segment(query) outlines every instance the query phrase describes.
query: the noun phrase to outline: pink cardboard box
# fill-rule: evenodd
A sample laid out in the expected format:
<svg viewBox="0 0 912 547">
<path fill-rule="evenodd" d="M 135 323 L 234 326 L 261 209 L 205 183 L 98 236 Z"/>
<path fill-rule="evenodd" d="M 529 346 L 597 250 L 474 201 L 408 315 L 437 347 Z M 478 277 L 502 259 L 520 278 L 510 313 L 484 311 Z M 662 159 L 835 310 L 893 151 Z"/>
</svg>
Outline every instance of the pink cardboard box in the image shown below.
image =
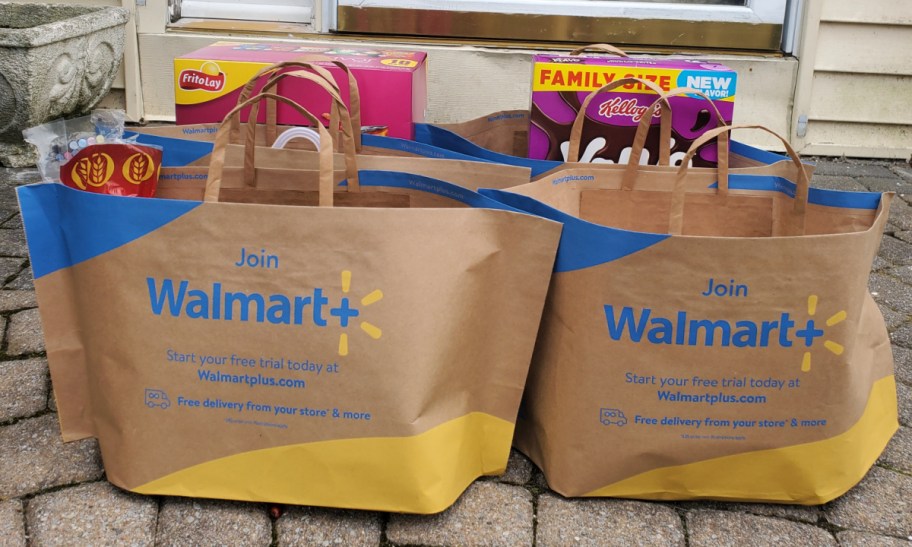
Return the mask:
<svg viewBox="0 0 912 547">
<path fill-rule="evenodd" d="M 422 52 L 360 47 L 337 47 L 331 44 L 249 43 L 223 41 L 174 59 L 174 77 L 177 124 L 189 124 L 219 122 L 236 105 L 241 87 L 262 68 L 280 62 L 297 60 L 316 63 L 326 68 L 335 76 L 345 100 L 348 96 L 348 81 L 343 71 L 331 62 L 340 61 L 350 68 L 359 86 L 361 101 L 362 124 L 366 126 L 387 126 L 389 136 L 412 139 L 413 123 L 424 121 L 427 98 L 426 83 L 426 54 Z M 294 100 L 318 117 L 328 119 L 330 100 L 316 84 L 299 78 L 285 78 L 278 85 L 278 93 Z M 287 105 L 278 105 L 278 123 L 286 125 L 307 125 L 306 119 Z M 259 120 L 266 120 L 261 108 Z M 241 118 L 246 120 L 246 111 Z"/>
<path fill-rule="evenodd" d="M 696 60 L 655 60 L 651 59 L 537 55 L 534 59 L 529 144 L 529 158 L 565 161 L 571 128 L 582 103 L 588 94 L 613 81 L 628 77 L 650 80 L 666 91 L 678 87 L 693 88 L 709 96 L 720 112 L 726 124 L 731 124 L 737 80 L 737 74 L 727 66 Z M 581 161 L 627 163 L 638 124 L 645 110 L 656 98 L 656 94 L 640 83 L 597 95 L 587 108 L 580 148 Z M 695 139 L 718 124 L 708 102 L 695 95 L 670 98 L 672 110 L 672 163 L 679 162 Z M 641 163 L 656 164 L 658 160 L 659 116 L 654 117 Z M 717 158 L 715 145 L 714 140 L 701 148 L 692 163 L 697 166 L 715 166 Z"/>
</svg>

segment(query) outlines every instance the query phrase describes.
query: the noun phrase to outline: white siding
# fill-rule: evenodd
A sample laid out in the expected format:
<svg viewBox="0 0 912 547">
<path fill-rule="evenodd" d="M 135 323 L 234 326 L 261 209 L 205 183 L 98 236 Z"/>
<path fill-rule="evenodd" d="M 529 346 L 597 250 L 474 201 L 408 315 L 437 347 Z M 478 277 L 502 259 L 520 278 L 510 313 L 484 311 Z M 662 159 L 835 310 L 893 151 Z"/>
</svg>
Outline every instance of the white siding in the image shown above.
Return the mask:
<svg viewBox="0 0 912 547">
<path fill-rule="evenodd" d="M 804 153 L 856 156 L 907 158 L 912 154 L 912 54 L 912 1 L 878 0 L 863 2 L 852 0 L 808 0 L 808 19 L 804 30 L 808 43 L 803 46 L 793 122 L 793 139 Z M 797 125 L 801 116 L 807 116 L 806 134 L 802 135 Z"/>
<path fill-rule="evenodd" d="M 907 0 L 827 0 L 822 7 L 821 20 L 835 22 L 839 21 L 855 23 L 872 23 L 906 25 L 912 24 L 912 3 Z"/>
<path fill-rule="evenodd" d="M 816 72 L 814 78 L 814 87 L 810 115 L 813 120 L 893 125 L 898 124 L 912 125 L 912 76 L 902 76 L 825 72 Z"/>
<path fill-rule="evenodd" d="M 909 158 L 912 153 L 912 126 L 902 125 L 858 124 L 842 122 L 836 123 L 819 121 L 811 124 L 808 130 L 808 144 L 801 152 L 812 155 L 837 155 L 844 154 L 848 156 L 861 157 Z"/>
<path fill-rule="evenodd" d="M 821 22 L 817 45 L 818 49 L 815 70 L 848 72 L 853 73 L 912 75 L 912 26 L 868 24 L 857 24 Z"/>
</svg>

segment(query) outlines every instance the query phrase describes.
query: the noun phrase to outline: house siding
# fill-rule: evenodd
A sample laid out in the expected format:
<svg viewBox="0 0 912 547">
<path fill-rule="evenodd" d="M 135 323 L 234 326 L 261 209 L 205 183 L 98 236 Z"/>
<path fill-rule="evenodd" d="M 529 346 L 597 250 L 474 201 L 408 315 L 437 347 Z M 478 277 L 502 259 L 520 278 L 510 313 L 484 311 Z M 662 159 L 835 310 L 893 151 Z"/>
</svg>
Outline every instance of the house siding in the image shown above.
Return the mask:
<svg viewBox="0 0 912 547">
<path fill-rule="evenodd" d="M 912 109 L 909 105 L 912 87 L 912 2 L 879 0 L 860 2 L 852 0 L 810 0 L 804 30 L 811 43 L 804 46 L 800 61 L 802 67 L 793 122 L 797 123 L 802 114 L 808 118 L 804 136 L 795 125 L 800 150 L 805 153 L 867 157 L 908 158 L 912 152 Z"/>
</svg>

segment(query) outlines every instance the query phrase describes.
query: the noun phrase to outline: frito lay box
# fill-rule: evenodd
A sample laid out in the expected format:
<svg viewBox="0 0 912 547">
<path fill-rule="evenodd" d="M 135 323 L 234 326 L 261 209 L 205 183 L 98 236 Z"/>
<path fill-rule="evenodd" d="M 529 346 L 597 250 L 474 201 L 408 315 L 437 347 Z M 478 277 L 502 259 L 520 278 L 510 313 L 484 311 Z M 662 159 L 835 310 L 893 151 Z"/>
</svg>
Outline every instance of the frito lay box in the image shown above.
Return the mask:
<svg viewBox="0 0 912 547">
<path fill-rule="evenodd" d="M 366 126 L 386 126 L 389 136 L 412 139 L 413 123 L 424 121 L 427 100 L 425 52 L 353 47 L 337 47 L 328 44 L 250 43 L 222 41 L 174 59 L 176 121 L 178 125 L 219 122 L 236 104 L 242 87 L 260 70 L 275 63 L 295 60 L 315 63 L 328 69 L 337 80 L 343 99 L 348 100 L 348 80 L 343 71 L 331 62 L 340 61 L 349 67 L 358 83 L 360 93 L 362 124 Z M 299 78 L 285 78 L 278 85 L 278 93 L 292 99 L 315 115 L 328 121 L 331 100 L 316 84 Z M 278 123 L 286 125 L 306 125 L 305 118 L 288 106 L 280 103 L 277 111 Z M 260 121 L 265 121 L 265 113 L 261 110 Z M 246 121 L 246 111 L 242 116 Z"/>
<path fill-rule="evenodd" d="M 652 81 L 666 91 L 678 87 L 689 87 L 700 91 L 711 98 L 727 124 L 731 123 L 736 89 L 737 75 L 732 69 L 719 64 L 694 60 L 665 60 L 571 56 L 536 55 L 534 60 L 529 141 L 529 158 L 566 161 L 571 129 L 578 111 L 588 94 L 615 80 L 632 77 Z M 597 95 L 587 109 L 580 147 L 580 161 L 623 163 L 628 161 L 637 126 L 646 110 L 658 96 L 640 83 Z M 681 159 L 694 140 L 718 124 L 708 102 L 698 96 L 682 96 L 669 99 L 672 110 L 672 164 Z M 657 164 L 658 160 L 659 140 L 659 112 L 655 113 L 641 163 Z M 714 140 L 702 148 L 692 162 L 697 166 L 715 166 L 717 157 Z"/>
</svg>

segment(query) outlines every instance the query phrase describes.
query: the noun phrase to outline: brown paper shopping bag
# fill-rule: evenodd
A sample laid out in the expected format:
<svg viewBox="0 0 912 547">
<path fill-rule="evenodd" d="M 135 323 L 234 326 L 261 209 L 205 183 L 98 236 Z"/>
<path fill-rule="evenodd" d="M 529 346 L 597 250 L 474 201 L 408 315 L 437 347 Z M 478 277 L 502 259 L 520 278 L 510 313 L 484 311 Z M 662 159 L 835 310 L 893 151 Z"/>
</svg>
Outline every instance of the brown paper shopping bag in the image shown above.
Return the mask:
<svg viewBox="0 0 912 547">
<path fill-rule="evenodd" d="M 507 462 L 517 410 L 531 354 L 560 231 L 559 224 L 509 209 L 464 188 L 418 175 L 365 171 L 343 188 L 333 184 L 330 135 L 322 127 L 317 207 L 218 202 L 229 122 L 218 133 L 205 201 L 127 198 L 78 192 L 58 184 L 36 184 L 18 189 L 54 385 L 64 439 L 98 437 L 108 480 L 133 492 L 426 513 L 446 509 L 477 475 L 501 473 Z M 390 199 L 394 206 L 421 191 L 448 197 L 448 208 L 334 207 L 344 193 Z"/>
<path fill-rule="evenodd" d="M 603 171 L 595 178 L 581 169 L 565 181 L 543 179 L 511 190 L 488 192 L 508 205 L 565 223 L 560 247 L 518 424 L 516 445 L 543 469 L 550 486 L 566 496 L 605 496 L 653 499 L 714 499 L 819 504 L 843 494 L 863 477 L 898 427 L 891 349 L 883 319 L 866 286 L 887 217 L 892 194 L 810 189 L 805 171 L 785 140 L 793 162 L 794 184 L 786 177 L 727 173 L 727 156 L 720 154 L 718 187 L 694 186 L 685 161 L 672 186 L 662 173 L 640 172 L 634 189 L 622 189 L 620 173 Z"/>
</svg>

